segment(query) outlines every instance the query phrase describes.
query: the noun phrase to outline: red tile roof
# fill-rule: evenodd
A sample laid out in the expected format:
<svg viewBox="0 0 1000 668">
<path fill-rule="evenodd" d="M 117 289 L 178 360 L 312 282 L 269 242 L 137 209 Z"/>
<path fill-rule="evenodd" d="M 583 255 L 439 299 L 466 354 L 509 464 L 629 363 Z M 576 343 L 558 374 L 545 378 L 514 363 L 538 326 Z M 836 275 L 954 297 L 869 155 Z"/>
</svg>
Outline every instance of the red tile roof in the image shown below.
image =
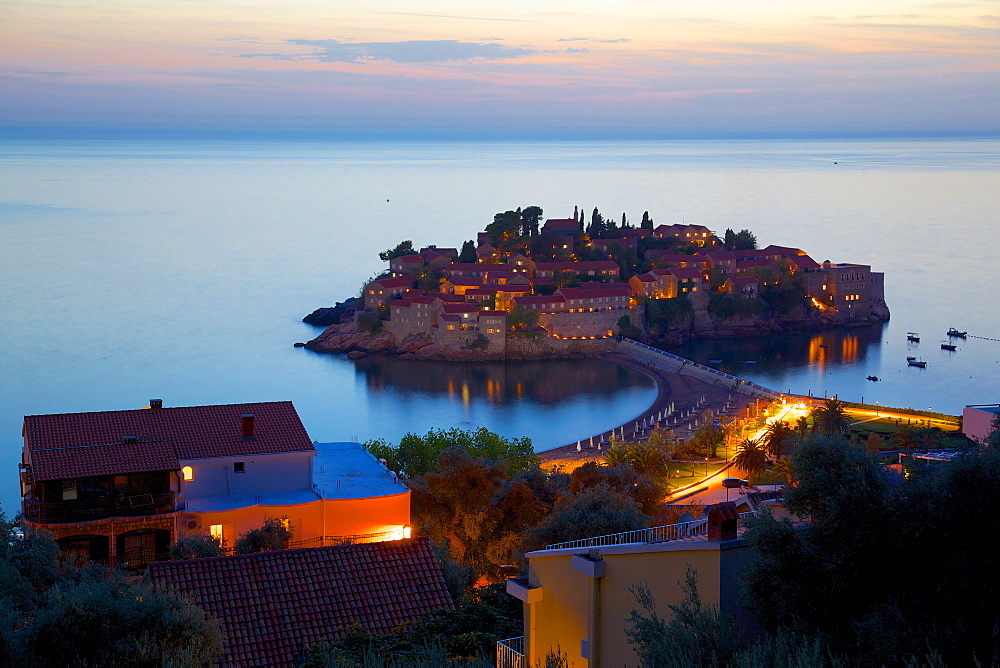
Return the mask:
<svg viewBox="0 0 1000 668">
<path fill-rule="evenodd" d="M 472 313 L 478 311 L 478 308 L 473 304 L 469 304 L 463 300 L 462 303 L 447 303 L 442 305 L 442 312 L 449 314 Z"/>
<path fill-rule="evenodd" d="M 678 278 L 702 278 L 702 273 L 699 269 L 693 268 L 672 268 L 665 270 Z"/>
<path fill-rule="evenodd" d="M 149 566 L 146 581 L 171 588 L 176 594 L 189 598 L 205 611 L 207 617 L 218 621 L 225 639 L 224 653 L 216 663 L 223 666 L 292 666 L 306 647 L 321 640 L 343 638 L 354 623 L 371 632 L 384 633 L 405 622 L 415 620 L 429 611 L 454 608 L 440 569 L 426 537 L 407 540 L 343 546 L 266 552 L 257 554 L 154 563 Z"/>
<path fill-rule="evenodd" d="M 308 451 L 314 448 L 291 402 L 275 402 L 28 416 L 24 418 L 25 449 L 36 481 L 180 469 L 178 460 L 213 457 Z M 240 417 L 245 414 L 254 415 L 254 436 L 252 440 L 243 440 Z M 124 444 L 125 437 L 136 437 L 138 443 Z"/>
<path fill-rule="evenodd" d="M 405 276 L 403 277 L 377 279 L 371 283 L 376 284 L 384 288 L 412 287 L 414 281 L 413 277 Z"/>
</svg>

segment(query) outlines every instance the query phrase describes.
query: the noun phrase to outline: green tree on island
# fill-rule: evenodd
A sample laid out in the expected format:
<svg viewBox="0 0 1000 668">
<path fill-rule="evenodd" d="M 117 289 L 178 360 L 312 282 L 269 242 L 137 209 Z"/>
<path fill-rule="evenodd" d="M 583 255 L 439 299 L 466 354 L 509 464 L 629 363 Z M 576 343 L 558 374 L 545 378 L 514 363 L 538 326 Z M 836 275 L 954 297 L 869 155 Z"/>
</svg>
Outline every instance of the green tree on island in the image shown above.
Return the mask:
<svg viewBox="0 0 1000 668">
<path fill-rule="evenodd" d="M 416 252 L 413 246 L 412 240 L 403 240 L 395 247 L 379 253 L 379 258 L 383 261 L 387 262 L 397 257 L 405 255 L 413 254 Z"/>
<path fill-rule="evenodd" d="M 475 244 L 473 240 L 468 240 L 463 243 L 461 250 L 456 261 L 459 263 L 476 263 L 478 259 Z"/>
</svg>

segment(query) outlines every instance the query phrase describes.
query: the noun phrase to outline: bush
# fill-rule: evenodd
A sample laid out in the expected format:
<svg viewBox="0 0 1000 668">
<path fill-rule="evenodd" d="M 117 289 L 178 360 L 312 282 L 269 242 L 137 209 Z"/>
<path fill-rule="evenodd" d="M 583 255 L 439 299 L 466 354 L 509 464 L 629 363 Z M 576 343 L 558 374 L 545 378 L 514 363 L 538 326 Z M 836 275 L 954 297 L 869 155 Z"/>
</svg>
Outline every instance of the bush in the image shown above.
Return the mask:
<svg viewBox="0 0 1000 668">
<path fill-rule="evenodd" d="M 476 337 L 468 341 L 463 347 L 472 350 L 483 350 L 487 348 L 490 342 L 489 338 L 482 334 L 478 334 Z"/>
<path fill-rule="evenodd" d="M 241 535 L 236 542 L 235 549 L 236 554 L 249 554 L 267 551 L 288 549 L 292 534 L 286 524 L 286 519 L 267 517 L 261 527 L 249 530 Z"/>
<path fill-rule="evenodd" d="M 356 321 L 356 326 L 358 331 L 373 333 L 374 334 L 382 329 L 382 322 L 377 315 L 367 311 L 362 311 L 357 314 Z"/>
<path fill-rule="evenodd" d="M 222 541 L 214 536 L 203 534 L 191 534 L 181 538 L 171 545 L 169 549 L 170 560 L 178 560 L 222 556 L 225 552 Z"/>
</svg>

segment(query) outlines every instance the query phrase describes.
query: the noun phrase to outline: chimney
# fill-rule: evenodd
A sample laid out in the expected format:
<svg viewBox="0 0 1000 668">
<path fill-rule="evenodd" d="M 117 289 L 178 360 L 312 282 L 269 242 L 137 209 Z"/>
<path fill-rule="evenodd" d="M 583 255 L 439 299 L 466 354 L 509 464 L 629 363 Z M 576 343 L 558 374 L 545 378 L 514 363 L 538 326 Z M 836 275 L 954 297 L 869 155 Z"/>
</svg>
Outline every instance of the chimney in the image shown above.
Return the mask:
<svg viewBox="0 0 1000 668">
<path fill-rule="evenodd" d="M 709 541 L 725 541 L 737 539 L 738 519 L 739 515 L 733 502 L 720 503 L 710 507 L 708 517 L 707 537 Z"/>
<path fill-rule="evenodd" d="M 159 409 L 163 407 L 163 399 L 150 399 L 149 403 L 150 409 Z"/>
<path fill-rule="evenodd" d="M 122 444 L 138 444 L 138 436 L 129 436 L 124 436 L 122 440 Z"/>
<path fill-rule="evenodd" d="M 241 414 L 242 436 L 244 440 L 253 440 L 254 436 L 254 415 L 250 414 Z"/>
</svg>

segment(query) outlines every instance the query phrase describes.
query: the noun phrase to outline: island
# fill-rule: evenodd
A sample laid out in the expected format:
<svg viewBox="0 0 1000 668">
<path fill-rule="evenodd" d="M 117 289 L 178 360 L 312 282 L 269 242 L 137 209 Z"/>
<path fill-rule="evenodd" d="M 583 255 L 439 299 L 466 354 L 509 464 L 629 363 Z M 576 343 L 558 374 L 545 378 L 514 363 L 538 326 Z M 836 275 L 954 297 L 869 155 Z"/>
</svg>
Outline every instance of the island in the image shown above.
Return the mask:
<svg viewBox="0 0 1000 668">
<path fill-rule="evenodd" d="M 756 236 L 748 230 L 726 229 L 721 238 L 704 225 L 676 224 L 655 226 L 647 211 L 638 227 L 631 225 L 623 214 L 620 224 L 594 209 L 588 222 L 578 207 L 570 218 L 542 218 L 542 208 L 533 206 L 497 213 L 477 239 L 464 242 L 462 249 L 428 246 L 417 250 L 409 239 L 380 254 L 389 268 L 364 286 L 360 296 L 310 314 L 303 320 L 329 327 L 305 346 L 311 350 L 360 356 L 375 352 L 420 359 L 473 360 L 565 358 L 608 353 L 622 336 L 657 346 L 677 345 L 696 338 L 762 336 L 886 321 L 890 314 L 884 298 L 884 275 L 864 264 L 817 262 L 801 249 L 775 245 L 758 248 Z"/>
</svg>

